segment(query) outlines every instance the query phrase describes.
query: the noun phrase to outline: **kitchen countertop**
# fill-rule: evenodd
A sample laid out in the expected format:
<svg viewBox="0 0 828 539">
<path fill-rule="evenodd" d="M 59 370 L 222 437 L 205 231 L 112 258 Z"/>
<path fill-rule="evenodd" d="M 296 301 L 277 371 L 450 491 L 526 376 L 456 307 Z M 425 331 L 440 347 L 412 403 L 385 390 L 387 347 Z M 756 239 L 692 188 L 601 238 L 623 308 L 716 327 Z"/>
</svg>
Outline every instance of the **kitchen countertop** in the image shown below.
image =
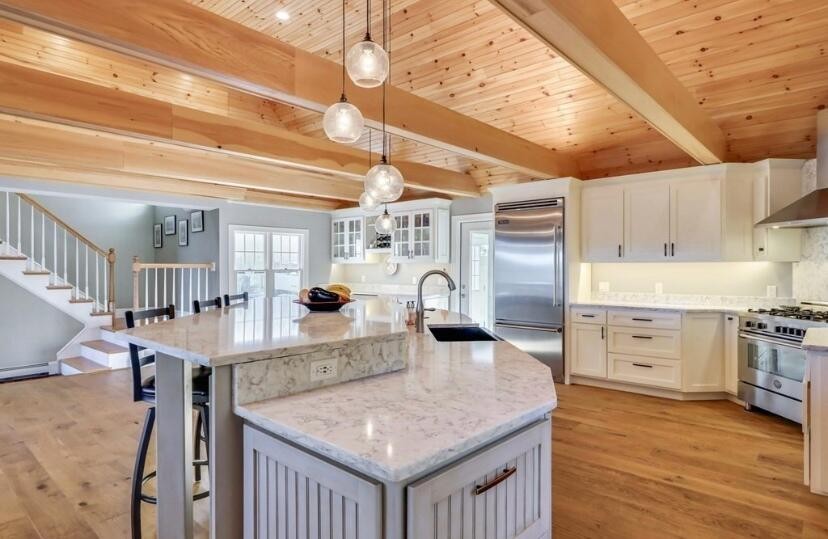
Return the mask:
<svg viewBox="0 0 828 539">
<path fill-rule="evenodd" d="M 344 307 L 337 313 L 326 313 L 327 316 L 305 316 L 309 311 L 303 306 L 293 303 L 294 296 L 279 296 L 271 299 L 253 298 L 248 303 L 206 311 L 201 314 L 179 318 L 162 323 L 145 325 L 121 332 L 124 340 L 191 362 L 210 367 L 258 361 L 313 352 L 331 344 L 403 333 L 407 331 L 403 310 L 392 309 L 389 305 L 356 301 Z"/>
<path fill-rule="evenodd" d="M 364 295 L 417 296 L 417 284 L 367 283 L 343 283 L 352 290 L 352 294 Z M 423 297 L 449 297 L 449 290 L 446 285 L 432 284 L 424 284 L 423 289 Z M 434 281 L 439 283 L 440 279 L 433 277 Z"/>
<path fill-rule="evenodd" d="M 506 342 L 437 342 L 430 333 L 418 334 L 409 329 L 409 366 L 405 370 L 332 386 L 286 397 L 271 399 L 236 407 L 236 413 L 252 424 L 301 446 L 380 480 L 403 481 L 435 468 L 541 418 L 556 407 L 557 400 L 550 369 Z M 438 311 L 428 313 L 427 325 L 470 323 L 470 319 L 455 313 Z"/>
<path fill-rule="evenodd" d="M 749 307 L 745 306 L 725 305 L 676 304 L 639 303 L 629 302 L 597 301 L 589 300 L 585 301 L 571 302 L 570 307 L 602 307 L 623 308 L 648 310 L 664 310 L 690 312 L 720 312 L 737 314 L 746 311 Z"/>
<path fill-rule="evenodd" d="M 805 337 L 802 343 L 802 348 L 807 351 L 818 352 L 828 352 L 828 328 L 808 328 Z"/>
</svg>

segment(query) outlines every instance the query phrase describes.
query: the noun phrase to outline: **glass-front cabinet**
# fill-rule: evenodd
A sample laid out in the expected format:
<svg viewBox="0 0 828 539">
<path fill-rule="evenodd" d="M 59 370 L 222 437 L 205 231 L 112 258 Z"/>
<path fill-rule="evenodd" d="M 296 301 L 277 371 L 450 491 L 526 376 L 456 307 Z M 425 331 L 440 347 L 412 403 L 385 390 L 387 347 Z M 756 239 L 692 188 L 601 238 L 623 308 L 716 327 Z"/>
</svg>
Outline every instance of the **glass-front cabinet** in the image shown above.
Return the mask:
<svg viewBox="0 0 828 539">
<path fill-rule="evenodd" d="M 336 263 L 356 263 L 364 261 L 364 219 L 360 215 L 355 217 L 339 218 L 334 218 L 332 222 L 332 235 L 331 239 L 332 251 L 332 260 Z"/>
</svg>

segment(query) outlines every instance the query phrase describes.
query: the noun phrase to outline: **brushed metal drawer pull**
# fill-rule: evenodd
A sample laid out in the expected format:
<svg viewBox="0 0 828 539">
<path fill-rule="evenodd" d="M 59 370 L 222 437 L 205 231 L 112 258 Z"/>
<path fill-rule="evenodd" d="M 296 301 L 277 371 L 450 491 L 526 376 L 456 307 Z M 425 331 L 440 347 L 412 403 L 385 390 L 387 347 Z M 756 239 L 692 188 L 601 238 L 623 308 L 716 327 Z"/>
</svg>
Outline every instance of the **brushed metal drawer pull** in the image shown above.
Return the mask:
<svg viewBox="0 0 828 539">
<path fill-rule="evenodd" d="M 632 338 L 639 339 L 645 339 L 649 340 L 654 339 L 652 338 L 654 337 L 650 336 L 632 335 Z"/>
<path fill-rule="evenodd" d="M 633 366 L 640 367 L 649 368 L 653 368 L 653 366 L 652 365 L 636 363 L 632 363 Z"/>
<path fill-rule="evenodd" d="M 595 318 L 595 315 L 589 314 L 581 314 L 580 316 L 583 318 Z"/>
<path fill-rule="evenodd" d="M 632 318 L 633 321 L 648 322 L 653 322 L 653 319 L 639 318 Z"/>
<path fill-rule="evenodd" d="M 474 493 L 476 495 L 480 495 L 493 488 L 510 477 L 516 473 L 517 469 L 516 467 L 504 469 L 502 473 L 498 475 L 490 481 L 482 485 L 476 486 Z"/>
</svg>

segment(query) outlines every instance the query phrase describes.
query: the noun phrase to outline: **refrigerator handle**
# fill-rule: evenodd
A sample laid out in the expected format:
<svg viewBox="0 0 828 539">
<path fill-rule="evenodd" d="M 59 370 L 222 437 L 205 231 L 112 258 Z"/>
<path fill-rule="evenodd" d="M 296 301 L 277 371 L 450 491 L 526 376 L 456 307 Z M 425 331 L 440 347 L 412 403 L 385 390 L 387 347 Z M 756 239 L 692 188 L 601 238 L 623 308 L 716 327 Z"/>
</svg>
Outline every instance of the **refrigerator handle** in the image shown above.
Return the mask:
<svg viewBox="0 0 828 539">
<path fill-rule="evenodd" d="M 563 228 L 559 224 L 556 228 L 556 250 L 557 273 L 555 282 L 556 294 L 556 306 L 563 307 L 564 287 L 564 255 Z"/>
<path fill-rule="evenodd" d="M 518 325 L 505 323 L 495 322 L 495 327 L 500 327 L 512 329 L 518 329 L 536 331 L 541 331 L 555 333 L 563 333 L 563 327 L 549 328 L 540 327 L 532 326 Z"/>
<path fill-rule="evenodd" d="M 557 307 L 558 303 L 557 280 L 558 270 L 557 266 L 558 262 L 557 256 L 558 242 L 558 235 L 557 226 L 552 228 L 553 238 L 554 251 L 553 256 L 553 272 L 555 281 L 553 281 L 552 292 L 552 305 Z"/>
</svg>

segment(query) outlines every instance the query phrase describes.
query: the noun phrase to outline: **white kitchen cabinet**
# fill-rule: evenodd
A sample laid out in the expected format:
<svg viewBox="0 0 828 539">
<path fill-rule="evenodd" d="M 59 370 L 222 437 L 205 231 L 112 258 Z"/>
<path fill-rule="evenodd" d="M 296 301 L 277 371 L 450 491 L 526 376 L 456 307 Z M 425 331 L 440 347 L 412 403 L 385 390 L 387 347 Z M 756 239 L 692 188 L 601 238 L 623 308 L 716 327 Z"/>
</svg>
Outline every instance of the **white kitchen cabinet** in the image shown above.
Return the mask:
<svg viewBox="0 0 828 539">
<path fill-rule="evenodd" d="M 737 315 L 733 314 L 726 314 L 724 317 L 724 344 L 725 348 L 724 352 L 725 374 L 725 390 L 732 395 L 737 395 L 738 389 L 738 347 L 739 319 Z"/>
<path fill-rule="evenodd" d="M 670 235 L 669 256 L 672 261 L 697 261 L 716 260 L 721 257 L 722 247 L 722 212 L 720 179 L 716 178 L 702 178 L 670 182 Z"/>
<path fill-rule="evenodd" d="M 624 191 L 622 186 L 610 186 L 605 188 L 584 190 L 582 194 L 581 209 L 583 222 L 589 225 L 582 228 L 582 250 L 583 258 L 592 262 L 615 262 L 622 259 L 624 250 Z"/>
<path fill-rule="evenodd" d="M 571 327 L 572 342 L 571 351 L 572 357 L 571 370 L 572 374 L 601 378 L 607 378 L 607 363 L 606 328 L 603 324 L 573 323 Z"/>
<path fill-rule="evenodd" d="M 449 259 L 450 240 L 449 231 L 450 214 L 447 207 L 416 208 L 409 211 L 389 210 L 394 218 L 397 226 L 392 238 L 392 260 L 399 263 L 419 262 L 424 263 L 447 263 Z"/>
<path fill-rule="evenodd" d="M 754 177 L 753 188 L 753 221 L 758 222 L 796 201 L 801 195 L 801 168 L 805 161 L 793 159 L 768 159 L 755 164 L 758 170 Z M 801 257 L 801 229 L 762 227 L 755 227 L 753 231 L 753 258 L 758 261 L 791 262 L 799 261 Z"/>
<path fill-rule="evenodd" d="M 624 186 L 624 259 L 639 261 L 661 261 L 669 259 L 668 244 L 670 240 L 670 184 L 665 182 L 643 182 Z"/>
<path fill-rule="evenodd" d="M 332 251 L 332 261 L 335 263 L 359 263 L 364 262 L 365 256 L 364 247 L 364 218 L 360 216 L 336 218 L 332 219 L 332 235 L 331 239 Z"/>
<path fill-rule="evenodd" d="M 244 539 L 285 539 L 297 537 L 328 537 L 332 539 L 380 539 L 382 535 L 383 485 L 350 473 L 246 425 L 244 434 Z"/>
<path fill-rule="evenodd" d="M 644 174 L 591 182 L 582 190 L 582 253 L 585 262 L 733 261 L 754 259 L 751 249 L 753 241 L 752 182 L 755 176 L 755 167 L 749 164 L 727 164 Z M 619 215 L 618 198 L 623 198 L 623 207 Z M 619 243 L 618 236 L 623 229 L 623 241 Z"/>
<path fill-rule="evenodd" d="M 546 537 L 551 531 L 551 428 L 548 420 L 523 431 L 448 468 L 407 487 L 407 536 L 411 539 L 442 539 L 467 537 L 530 538 Z"/>
<path fill-rule="evenodd" d="M 644 357 L 632 356 L 610 353 L 608 357 L 608 380 L 651 386 L 668 389 L 681 389 L 682 380 L 681 375 L 681 362 L 673 360 L 654 357 Z"/>
<path fill-rule="evenodd" d="M 687 312 L 684 316 L 682 354 L 684 361 L 682 376 L 682 391 L 695 393 L 702 392 L 716 393 L 725 391 L 725 347 L 724 314 L 715 312 Z"/>
</svg>

